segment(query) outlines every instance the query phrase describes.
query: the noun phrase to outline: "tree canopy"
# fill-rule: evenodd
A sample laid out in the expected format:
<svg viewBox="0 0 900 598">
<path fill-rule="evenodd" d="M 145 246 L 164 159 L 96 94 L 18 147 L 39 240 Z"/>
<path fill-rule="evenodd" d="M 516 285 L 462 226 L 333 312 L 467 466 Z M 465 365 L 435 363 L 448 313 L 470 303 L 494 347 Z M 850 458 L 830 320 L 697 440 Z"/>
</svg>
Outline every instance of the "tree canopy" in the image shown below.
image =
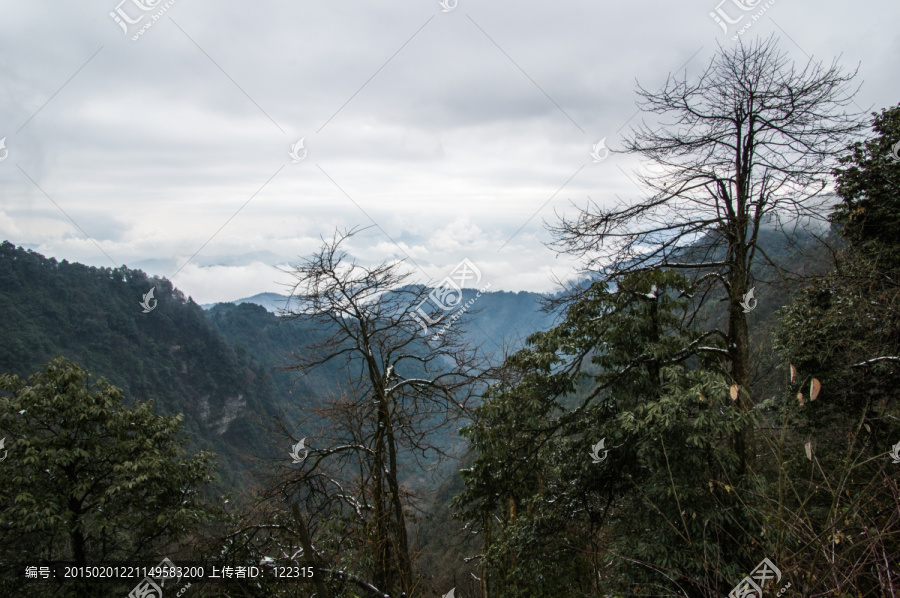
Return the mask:
<svg viewBox="0 0 900 598">
<path fill-rule="evenodd" d="M 5 437 L 9 455 L 0 469 L 0 556 L 6 571 L 9 563 L 44 560 L 99 564 L 113 560 L 155 564 L 206 519 L 208 511 L 202 491 L 210 482 L 213 454 L 202 452 L 189 456 L 182 452 L 181 415 L 166 417 L 154 414 L 152 403 L 138 403 L 129 408 L 122 404 L 122 391 L 102 380 L 93 385 L 87 372 L 68 360 L 57 357 L 26 381 L 8 373 L 0 376 L 0 436 Z M 101 596 L 97 588 L 74 588 L 80 596 Z"/>
</svg>

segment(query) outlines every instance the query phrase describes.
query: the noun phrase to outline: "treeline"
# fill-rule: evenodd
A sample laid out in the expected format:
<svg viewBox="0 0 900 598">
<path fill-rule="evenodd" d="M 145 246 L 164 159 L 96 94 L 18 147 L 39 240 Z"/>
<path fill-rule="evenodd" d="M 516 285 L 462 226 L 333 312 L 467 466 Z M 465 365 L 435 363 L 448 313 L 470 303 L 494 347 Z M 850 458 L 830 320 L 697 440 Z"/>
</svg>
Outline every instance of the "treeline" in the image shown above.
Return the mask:
<svg viewBox="0 0 900 598">
<path fill-rule="evenodd" d="M 288 397 L 289 383 L 273 374 L 267 364 L 234 344 L 211 324 L 203 310 L 168 281 L 127 268 L 97 268 L 46 257 L 4 241 L 0 246 L 0 339 L 0 371 L 26 377 L 54 358 L 62 355 L 123 390 L 126 402 L 132 397 L 153 401 L 155 410 L 164 415 L 184 414 L 185 431 L 191 435 L 191 447 L 218 453 L 222 486 L 232 488 L 239 486 L 243 474 L 253 468 L 246 458 L 259 452 L 265 441 L 257 419 L 277 412 L 280 397 Z M 153 288 L 152 312 L 145 314 L 139 300 Z M 232 318 L 225 314 L 218 320 L 226 325 Z"/>
</svg>

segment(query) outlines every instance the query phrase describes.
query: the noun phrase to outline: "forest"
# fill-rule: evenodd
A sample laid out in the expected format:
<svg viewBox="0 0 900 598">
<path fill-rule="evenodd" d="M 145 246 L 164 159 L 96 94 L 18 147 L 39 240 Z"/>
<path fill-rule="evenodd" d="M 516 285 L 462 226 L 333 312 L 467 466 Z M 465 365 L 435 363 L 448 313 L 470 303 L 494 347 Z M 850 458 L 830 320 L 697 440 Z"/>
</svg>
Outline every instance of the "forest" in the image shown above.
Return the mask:
<svg viewBox="0 0 900 598">
<path fill-rule="evenodd" d="M 554 251 L 579 258 L 583 275 L 547 296 L 418 286 L 402 262 L 365 263 L 346 250 L 359 229 L 336 230 L 292 270 L 291 301 L 279 316 L 253 304 L 220 304 L 204 310 L 165 279 L 127 268 L 97 268 L 56 260 L 5 242 L 0 247 L 0 584 L 0 596 L 133 597 L 501 598 L 782 596 L 867 598 L 900 594 L 900 406 L 893 392 L 900 382 L 900 104 L 865 114 L 853 102 L 856 73 L 826 62 L 793 63 L 773 36 L 720 49 L 701 73 L 634 92 L 644 118 L 627 136 L 625 150 L 643 161 L 636 198 L 593 202 L 547 225 Z M 150 575 L 146 582 L 25 578 L 25 566 L 61 563 L 82 567 L 162 563 L 299 571 L 302 581 L 271 574 L 225 582 Z M 449 305 L 473 305 L 434 335 Z M 136 304 L 154 286 L 159 306 L 144 315 Z"/>
</svg>

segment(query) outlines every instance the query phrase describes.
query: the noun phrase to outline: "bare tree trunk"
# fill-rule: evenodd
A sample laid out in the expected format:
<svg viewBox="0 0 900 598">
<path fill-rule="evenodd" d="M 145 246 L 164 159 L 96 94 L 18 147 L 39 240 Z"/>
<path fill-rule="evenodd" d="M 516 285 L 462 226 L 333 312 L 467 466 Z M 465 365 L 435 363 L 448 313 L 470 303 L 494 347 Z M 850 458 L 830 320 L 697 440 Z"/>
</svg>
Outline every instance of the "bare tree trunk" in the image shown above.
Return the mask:
<svg viewBox="0 0 900 598">
<path fill-rule="evenodd" d="M 380 400 L 376 417 L 377 429 L 375 434 L 374 451 L 373 477 L 374 486 L 373 491 L 374 523 L 374 545 L 375 561 L 374 581 L 375 585 L 386 590 L 391 587 L 390 546 L 386 521 L 383 474 L 385 466 L 385 424 Z"/>
<path fill-rule="evenodd" d="M 481 564 L 481 586 L 482 598 L 489 598 L 490 595 L 489 590 L 488 577 L 487 556 L 492 543 L 492 521 L 490 512 L 485 512 L 483 516 L 483 523 L 482 527 L 484 535 Z"/>
<path fill-rule="evenodd" d="M 643 110 L 672 119 L 670 124 L 660 127 L 643 122 L 624 141 L 625 148 L 655 164 L 637 178 L 648 191 L 647 199 L 606 208 L 594 203 L 573 218 L 564 218 L 551 229 L 561 250 L 586 259 L 585 267 L 601 270 L 609 283 L 629 273 L 670 269 L 702 275 L 723 283 L 729 300 L 727 331 L 714 330 L 727 341 L 727 374 L 740 389 L 735 407 L 745 412 L 751 408 L 748 318 L 741 307 L 757 252 L 764 261 L 779 269 L 757 243 L 764 218 L 819 219 L 823 212 L 821 194 L 831 183 L 832 171 L 844 150 L 865 128 L 860 114 L 845 112 L 854 99 L 846 87 L 856 75 L 833 64 L 829 67 L 811 60 L 805 67 L 796 70 L 773 36 L 719 52 L 696 82 L 672 75 L 658 91 L 638 89 Z M 745 432 L 739 431 L 733 436 L 741 474 L 747 469 L 752 451 Z M 722 355 L 720 347 L 703 347 L 701 351 Z"/>
<path fill-rule="evenodd" d="M 731 371 L 732 383 L 738 386 L 738 395 L 736 401 L 736 408 L 744 412 L 748 411 L 752 406 L 750 383 L 750 365 L 749 330 L 746 315 L 740 305 L 747 291 L 749 277 L 747 256 L 746 229 L 739 224 L 735 239 L 733 239 L 733 264 L 731 270 L 727 337 L 731 359 Z M 748 431 L 739 428 L 734 435 L 735 451 L 739 458 L 739 475 L 746 472 L 749 457 L 748 442 Z"/>
<path fill-rule="evenodd" d="M 298 526 L 301 544 L 306 560 L 313 563 L 318 567 L 318 562 L 313 551 L 311 539 L 309 535 L 305 520 L 298 504 L 295 501 L 291 506 L 292 514 Z M 322 598 L 331 598 L 326 588 L 317 575 L 315 583 L 318 596 Z"/>
<path fill-rule="evenodd" d="M 412 590 L 412 570 L 404 511 L 397 475 L 396 442 L 394 437 L 391 419 L 389 415 L 385 418 L 386 426 L 386 437 L 390 469 L 386 474 L 391 493 L 391 497 L 394 513 L 395 532 L 398 546 L 396 551 L 397 555 L 401 587 L 408 595 Z M 387 405 L 383 408 L 387 411 Z"/>
<path fill-rule="evenodd" d="M 355 231 L 336 232 L 332 240 L 324 242 L 320 251 L 293 270 L 297 283 L 292 292 L 297 304 L 288 312 L 313 324 L 320 324 L 327 335 L 296 355 L 297 363 L 289 368 L 307 372 L 333 361 L 348 369 L 351 381 L 346 403 L 351 412 L 352 428 L 362 430 L 350 444 L 345 443 L 346 430 L 339 430 L 334 436 L 342 446 L 315 462 L 322 469 L 327 461 L 340 468 L 346 458 L 354 454 L 361 470 L 357 480 L 359 497 L 352 496 L 338 485 L 338 491 L 316 489 L 330 500 L 323 516 L 349 506 L 356 511 L 360 523 L 360 542 L 353 545 L 365 547 L 365 561 L 371 560 L 371 577 L 379 590 L 393 595 L 412 592 L 415 585 L 406 519 L 407 493 L 401 488 L 398 461 L 402 461 L 404 451 L 427 451 L 436 426 L 449 424 L 451 410 L 465 410 L 485 363 L 461 338 L 461 328 L 455 327 L 433 344 L 423 334 L 409 306 L 424 306 L 433 290 L 406 282 L 411 275 L 394 262 L 368 268 L 349 259 L 339 246 L 354 235 Z M 304 474 L 311 478 L 319 474 L 313 468 Z M 335 479 L 346 473 L 337 471 Z"/>
</svg>

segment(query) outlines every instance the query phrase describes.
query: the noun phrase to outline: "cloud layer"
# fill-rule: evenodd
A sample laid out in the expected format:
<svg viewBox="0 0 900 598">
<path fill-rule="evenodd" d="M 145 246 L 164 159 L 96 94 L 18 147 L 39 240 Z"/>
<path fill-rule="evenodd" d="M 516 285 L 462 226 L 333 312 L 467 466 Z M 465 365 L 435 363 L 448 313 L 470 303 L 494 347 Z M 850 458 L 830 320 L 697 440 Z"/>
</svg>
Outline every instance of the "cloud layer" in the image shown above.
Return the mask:
<svg viewBox="0 0 900 598">
<path fill-rule="evenodd" d="M 640 117 L 635 108 L 635 81 L 653 89 L 671 72 L 699 73 L 719 46 L 734 44 L 709 15 L 717 5 L 648 1 L 639 5 L 563 0 L 553 3 L 460 1 L 447 13 L 436 0 L 411 3 L 283 1 L 225 5 L 207 0 L 177 0 L 135 41 L 131 38 L 167 4 L 156 0 L 94 0 L 76 3 L 6 3 L 0 25 L 0 131 L 10 155 L 0 164 L 0 237 L 53 256 L 98 265 L 125 264 L 167 277 L 198 302 L 229 300 L 266 291 L 282 291 L 288 279 L 278 268 L 312 252 L 336 228 L 371 227 L 352 241 L 352 254 L 361 261 L 406 260 L 422 282 L 441 279 L 464 257 L 476 262 L 494 289 L 551 291 L 554 279 L 571 277 L 578 263 L 550 251 L 545 223 L 591 198 L 599 203 L 640 195 L 629 174 L 641 165 L 618 153 L 595 165 L 588 152 L 604 136 L 610 148 Z M 797 60 L 840 58 L 849 69 L 860 63 L 859 106 L 866 110 L 897 104 L 900 4 L 882 0 L 862 8 L 830 0 L 814 4 L 776 2 L 745 36 L 779 34 L 782 47 Z M 125 34 L 110 15 L 118 10 L 137 22 Z M 303 137 L 307 157 L 294 164 L 288 152 Z"/>
</svg>

